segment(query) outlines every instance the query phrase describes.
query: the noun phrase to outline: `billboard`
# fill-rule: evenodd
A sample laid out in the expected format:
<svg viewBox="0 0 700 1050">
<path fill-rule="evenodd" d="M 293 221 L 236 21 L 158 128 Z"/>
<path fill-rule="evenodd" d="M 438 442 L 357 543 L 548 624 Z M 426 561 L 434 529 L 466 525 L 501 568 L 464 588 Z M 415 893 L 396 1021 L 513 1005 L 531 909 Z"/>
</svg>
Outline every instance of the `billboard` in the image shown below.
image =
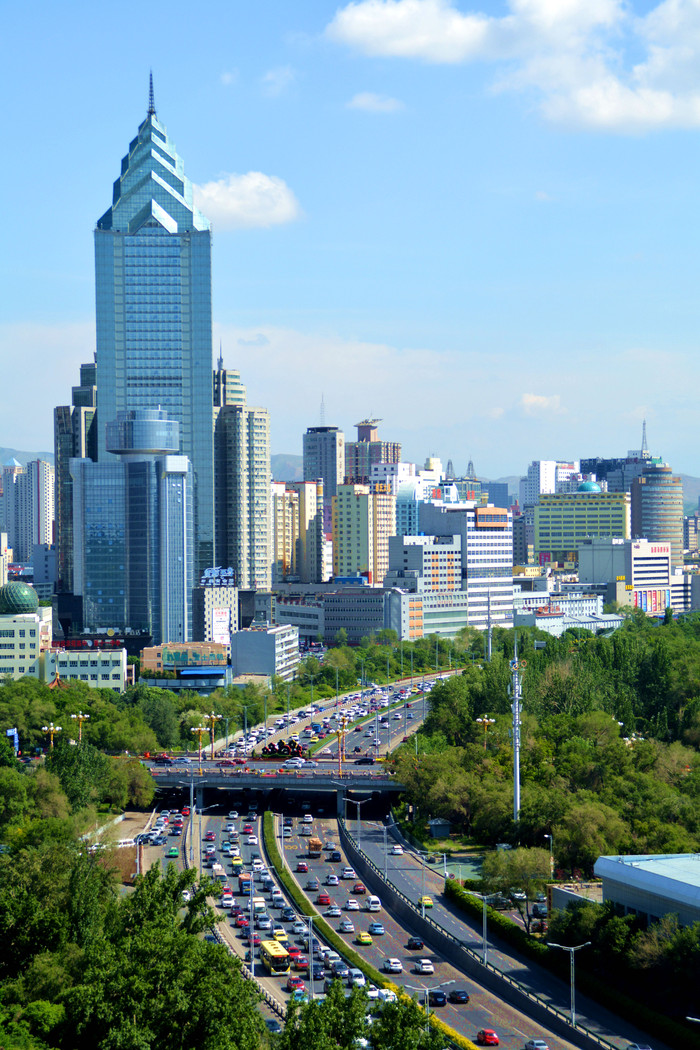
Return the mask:
<svg viewBox="0 0 700 1050">
<path fill-rule="evenodd" d="M 231 610 L 227 606 L 226 608 L 216 608 L 212 609 L 212 641 L 228 645 L 230 644 L 230 624 Z"/>
</svg>

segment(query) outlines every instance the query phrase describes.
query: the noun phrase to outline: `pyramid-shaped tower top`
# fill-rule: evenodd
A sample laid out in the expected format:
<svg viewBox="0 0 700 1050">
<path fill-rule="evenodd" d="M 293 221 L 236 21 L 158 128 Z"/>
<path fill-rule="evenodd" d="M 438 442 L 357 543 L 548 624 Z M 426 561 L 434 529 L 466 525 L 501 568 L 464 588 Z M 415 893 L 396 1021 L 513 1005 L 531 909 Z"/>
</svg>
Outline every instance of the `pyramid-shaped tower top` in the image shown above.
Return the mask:
<svg viewBox="0 0 700 1050">
<path fill-rule="evenodd" d="M 145 227 L 159 226 L 170 233 L 182 233 L 190 231 L 207 231 L 210 227 L 209 221 L 194 207 L 192 185 L 184 172 L 184 164 L 169 139 L 165 127 L 157 120 L 154 99 L 153 78 L 151 73 L 149 81 L 149 98 L 147 116 L 139 128 L 137 137 L 130 143 L 128 154 L 122 159 L 121 174 L 114 184 L 112 207 L 98 220 L 97 229 L 134 233 Z"/>
</svg>

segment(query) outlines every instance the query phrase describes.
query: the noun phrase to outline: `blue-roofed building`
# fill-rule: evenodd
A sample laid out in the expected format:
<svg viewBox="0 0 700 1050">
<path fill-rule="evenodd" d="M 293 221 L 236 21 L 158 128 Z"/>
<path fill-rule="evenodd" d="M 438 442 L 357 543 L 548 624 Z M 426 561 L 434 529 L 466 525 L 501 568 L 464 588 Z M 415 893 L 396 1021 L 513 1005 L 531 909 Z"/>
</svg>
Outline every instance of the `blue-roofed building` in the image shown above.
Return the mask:
<svg viewBox="0 0 700 1050">
<path fill-rule="evenodd" d="M 685 926 L 700 921 L 700 854 L 686 854 L 664 855 L 651 855 L 604 856 L 599 858 L 594 867 L 594 874 L 603 881 L 603 900 L 613 902 L 627 913 L 634 914 L 651 924 L 667 914 L 676 914 L 681 925 Z"/>
</svg>

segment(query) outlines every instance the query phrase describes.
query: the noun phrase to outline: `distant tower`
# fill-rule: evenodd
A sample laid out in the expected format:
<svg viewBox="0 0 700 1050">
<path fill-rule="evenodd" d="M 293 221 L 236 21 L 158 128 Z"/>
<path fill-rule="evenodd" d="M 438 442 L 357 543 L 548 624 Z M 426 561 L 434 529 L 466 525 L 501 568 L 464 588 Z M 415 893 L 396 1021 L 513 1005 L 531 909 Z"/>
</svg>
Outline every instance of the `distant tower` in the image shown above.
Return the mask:
<svg viewBox="0 0 700 1050">
<path fill-rule="evenodd" d="M 646 458 L 648 455 L 647 436 L 646 431 L 646 419 L 643 420 L 642 441 L 641 450 L 643 458 Z"/>
<path fill-rule="evenodd" d="M 452 459 L 447 460 L 447 464 L 445 476 L 445 480 L 449 481 L 453 481 L 455 478 L 455 474 L 454 467 Z"/>
<path fill-rule="evenodd" d="M 476 478 L 476 474 L 474 464 L 472 459 L 470 458 L 468 462 L 467 468 L 467 472 L 466 477 L 470 479 Z"/>
</svg>

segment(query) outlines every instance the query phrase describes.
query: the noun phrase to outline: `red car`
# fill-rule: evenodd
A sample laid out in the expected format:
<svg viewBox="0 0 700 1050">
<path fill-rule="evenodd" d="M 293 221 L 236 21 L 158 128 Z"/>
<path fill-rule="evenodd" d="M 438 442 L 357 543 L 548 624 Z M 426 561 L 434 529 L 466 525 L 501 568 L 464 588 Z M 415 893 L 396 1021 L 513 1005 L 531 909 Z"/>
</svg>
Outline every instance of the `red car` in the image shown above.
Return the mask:
<svg viewBox="0 0 700 1050">
<path fill-rule="evenodd" d="M 329 893 L 323 892 L 318 895 L 317 902 L 320 905 L 331 905 L 331 899 Z"/>
<path fill-rule="evenodd" d="M 250 944 L 252 939 L 253 946 L 259 946 L 261 942 L 260 934 L 253 933 L 251 939 L 251 935 L 249 934 L 243 937 L 243 943 Z"/>
<path fill-rule="evenodd" d="M 294 975 L 290 975 L 286 983 L 287 990 L 291 992 L 297 989 L 305 990 L 305 985 L 303 980 L 301 977 Z"/>
<path fill-rule="evenodd" d="M 366 894 L 366 887 L 361 882 L 357 882 L 353 887 L 353 895 L 361 895 Z"/>
<path fill-rule="evenodd" d="M 307 957 L 302 955 L 298 955 L 292 959 L 292 966 L 295 970 L 300 971 L 307 971 L 309 966 Z"/>
<path fill-rule="evenodd" d="M 480 1045 L 499 1046 L 499 1039 L 496 1033 L 493 1029 L 482 1029 L 477 1033 L 476 1042 Z"/>
<path fill-rule="evenodd" d="M 219 761 L 216 763 L 217 767 L 229 767 L 235 764 L 234 760 L 228 758 Z"/>
<path fill-rule="evenodd" d="M 246 928 L 249 926 L 249 922 L 245 915 L 241 913 L 237 916 L 236 921 L 236 926 L 239 928 Z"/>
<path fill-rule="evenodd" d="M 296 871 L 299 873 L 308 873 L 308 865 L 305 861 L 301 861 L 297 864 Z"/>
<path fill-rule="evenodd" d="M 291 959 L 300 956 L 302 953 L 302 949 L 297 945 L 289 945 L 286 950 Z"/>
<path fill-rule="evenodd" d="M 208 842 L 216 842 L 216 835 L 214 831 L 209 831 L 204 835 L 204 840 Z"/>
<path fill-rule="evenodd" d="M 183 817 L 189 817 L 190 815 L 190 807 L 186 806 L 182 808 L 181 813 Z"/>
<path fill-rule="evenodd" d="M 250 823 L 246 823 L 243 827 L 242 831 L 244 835 L 245 834 L 251 834 L 253 833 L 253 829 L 251 824 Z"/>
</svg>

